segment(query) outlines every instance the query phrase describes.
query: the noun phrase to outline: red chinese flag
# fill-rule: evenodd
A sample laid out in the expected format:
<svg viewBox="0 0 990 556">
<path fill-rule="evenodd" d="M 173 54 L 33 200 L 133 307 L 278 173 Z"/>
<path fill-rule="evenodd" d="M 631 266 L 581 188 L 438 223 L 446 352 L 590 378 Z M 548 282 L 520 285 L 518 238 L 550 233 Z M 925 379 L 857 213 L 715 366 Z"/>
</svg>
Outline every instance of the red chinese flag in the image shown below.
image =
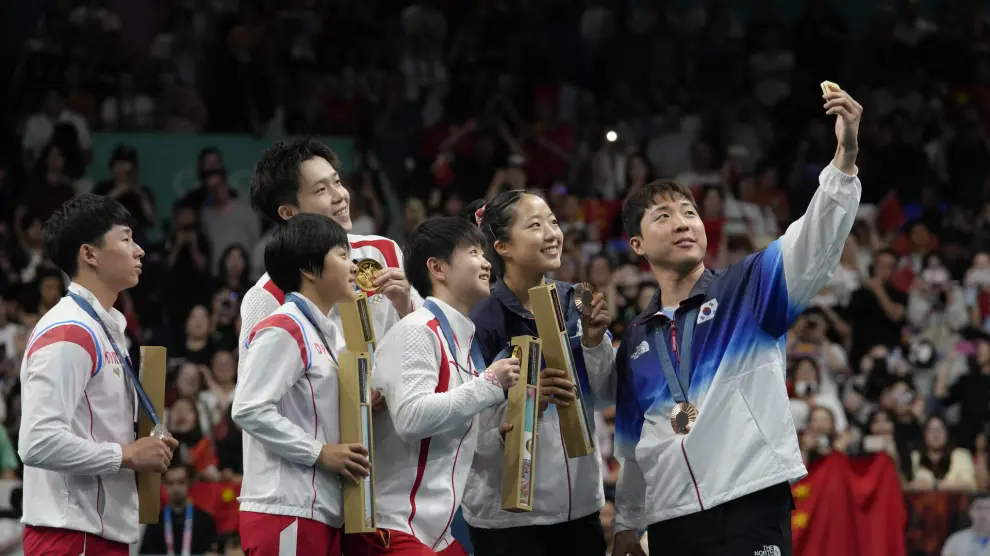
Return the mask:
<svg viewBox="0 0 990 556">
<path fill-rule="evenodd" d="M 907 554 L 905 532 L 908 517 L 895 463 L 887 454 L 881 453 L 870 457 L 850 459 L 850 486 L 858 511 L 857 523 L 859 528 L 859 549 L 854 553 L 866 556 L 903 556 Z"/>
<path fill-rule="evenodd" d="M 212 515 L 216 522 L 218 533 L 225 533 L 237 531 L 239 508 L 237 500 L 241 486 L 237 483 L 219 482 L 197 482 L 193 483 L 189 491 L 189 496 L 197 507 Z"/>
<path fill-rule="evenodd" d="M 792 514 L 793 553 L 797 556 L 844 556 L 853 555 L 868 556 L 859 552 L 859 547 L 854 499 L 849 483 L 850 470 L 847 458 L 841 454 L 832 454 L 817 461 L 809 467 L 809 475 L 791 487 L 796 506 Z"/>
</svg>

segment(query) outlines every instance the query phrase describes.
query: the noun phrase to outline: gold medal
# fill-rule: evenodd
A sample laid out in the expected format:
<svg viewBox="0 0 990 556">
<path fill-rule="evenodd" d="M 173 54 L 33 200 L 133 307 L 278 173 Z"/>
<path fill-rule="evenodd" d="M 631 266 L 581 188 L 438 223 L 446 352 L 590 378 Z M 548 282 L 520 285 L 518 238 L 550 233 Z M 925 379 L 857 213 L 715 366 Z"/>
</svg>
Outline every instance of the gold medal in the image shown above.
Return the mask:
<svg viewBox="0 0 990 556">
<path fill-rule="evenodd" d="M 511 358 L 521 359 L 522 353 L 522 349 L 519 345 L 514 345 L 510 357 Z"/>
<path fill-rule="evenodd" d="M 364 292 L 371 292 L 375 290 L 374 282 L 376 275 L 379 271 L 383 270 L 383 266 L 377 261 L 368 258 L 356 261 L 357 271 L 356 283 Z"/>
<path fill-rule="evenodd" d="M 574 286 L 574 294 L 573 294 L 575 306 L 582 315 L 587 316 L 591 315 L 594 296 L 597 291 L 596 287 L 592 284 L 588 282 L 582 282 Z"/>
<path fill-rule="evenodd" d="M 684 435 L 689 433 L 698 416 L 698 411 L 690 402 L 682 402 L 675 405 L 671 413 L 670 422 L 674 432 L 679 435 Z"/>
</svg>

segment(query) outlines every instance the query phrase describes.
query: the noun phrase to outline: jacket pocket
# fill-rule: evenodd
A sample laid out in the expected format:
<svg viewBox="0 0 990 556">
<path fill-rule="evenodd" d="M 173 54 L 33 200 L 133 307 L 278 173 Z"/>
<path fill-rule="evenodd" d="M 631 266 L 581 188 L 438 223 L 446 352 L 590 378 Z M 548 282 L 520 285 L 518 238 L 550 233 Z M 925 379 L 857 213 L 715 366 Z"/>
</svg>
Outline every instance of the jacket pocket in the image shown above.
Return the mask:
<svg viewBox="0 0 990 556">
<path fill-rule="evenodd" d="M 711 499 L 781 471 L 778 459 L 760 426 L 743 392 L 749 391 L 749 382 L 757 379 L 761 373 L 753 372 L 742 376 L 737 380 L 723 385 L 716 391 L 711 391 L 699 413 L 698 421 L 684 442 L 684 453 L 689 461 L 702 499 L 707 507 Z"/>
</svg>

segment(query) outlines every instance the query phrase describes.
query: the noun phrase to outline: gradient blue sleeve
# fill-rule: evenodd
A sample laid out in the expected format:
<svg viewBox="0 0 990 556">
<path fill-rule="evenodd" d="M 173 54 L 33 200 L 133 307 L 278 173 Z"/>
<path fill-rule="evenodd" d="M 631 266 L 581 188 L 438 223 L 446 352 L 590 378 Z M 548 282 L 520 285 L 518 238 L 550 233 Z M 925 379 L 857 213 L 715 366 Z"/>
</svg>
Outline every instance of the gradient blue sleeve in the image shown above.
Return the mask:
<svg viewBox="0 0 990 556">
<path fill-rule="evenodd" d="M 625 458 L 634 458 L 636 446 L 640 438 L 644 421 L 644 413 L 641 407 L 634 379 L 630 371 L 628 359 L 629 355 L 629 339 L 627 330 L 627 337 L 623 338 L 616 355 L 616 412 L 614 446 L 616 455 Z"/>
<path fill-rule="evenodd" d="M 861 196 L 861 184 L 858 177 L 845 174 L 830 163 L 819 175 L 820 185 L 803 216 L 789 226 L 784 235 L 772 243 L 767 249 L 744 260 L 746 278 L 741 283 L 754 315 L 764 331 L 776 337 L 782 336 L 796 317 L 803 312 L 812 298 L 827 284 L 838 265 L 842 250 L 854 223 Z"/>
</svg>

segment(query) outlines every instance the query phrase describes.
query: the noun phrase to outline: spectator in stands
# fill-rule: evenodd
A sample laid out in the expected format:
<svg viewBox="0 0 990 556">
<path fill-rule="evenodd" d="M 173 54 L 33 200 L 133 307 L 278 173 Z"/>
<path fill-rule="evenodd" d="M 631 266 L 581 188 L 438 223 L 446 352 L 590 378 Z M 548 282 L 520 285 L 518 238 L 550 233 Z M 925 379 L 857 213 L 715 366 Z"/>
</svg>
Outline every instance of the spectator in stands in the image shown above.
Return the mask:
<svg viewBox="0 0 990 556">
<path fill-rule="evenodd" d="M 831 415 L 832 429 L 837 433 L 847 433 L 848 423 L 841 403 L 834 388 L 830 391 L 823 388 L 822 383 L 822 371 L 814 355 L 800 352 L 789 356 L 788 366 L 790 370 L 789 390 L 792 416 L 799 431 L 809 427 L 815 407 L 824 407 L 830 410 Z"/>
<path fill-rule="evenodd" d="M 829 337 L 833 324 L 826 316 L 825 310 L 813 306 L 795 320 L 787 337 L 787 352 L 789 357 L 808 357 L 813 359 L 820 372 L 818 381 L 822 393 L 831 396 L 838 396 L 838 385 L 847 377 L 848 365 L 845 351 L 841 346 L 831 341 Z"/>
<path fill-rule="evenodd" d="M 849 304 L 853 293 L 860 288 L 860 277 L 858 257 L 858 243 L 854 236 L 850 235 L 847 239 L 842 252 L 839 266 L 826 286 L 812 301 L 812 305 L 830 308 L 846 308 Z"/>
<path fill-rule="evenodd" d="M 92 141 L 88 124 L 82 117 L 66 108 L 64 98 L 58 90 L 52 90 L 47 93 L 41 110 L 28 118 L 24 125 L 24 131 L 22 135 L 22 146 L 24 153 L 24 164 L 26 169 L 34 166 L 37 160 L 44 158 L 44 151 L 55 135 L 55 129 L 58 124 L 63 123 L 71 125 L 75 132 L 76 138 L 84 154 L 84 160 L 87 165 L 92 159 Z"/>
<path fill-rule="evenodd" d="M 156 219 L 156 213 L 153 195 L 149 188 L 140 183 L 138 153 L 133 147 L 126 145 L 120 145 L 114 149 L 109 162 L 112 178 L 95 185 L 93 193 L 110 196 L 122 204 L 130 213 L 135 221 L 131 226 L 137 238 L 144 238 L 147 231 L 154 223 Z"/>
<path fill-rule="evenodd" d="M 220 476 L 217 467 L 217 459 L 211 441 L 202 431 L 200 424 L 200 417 L 195 400 L 182 397 L 175 400 L 168 414 L 168 429 L 179 443 L 173 460 L 186 465 L 192 466 L 198 477 L 203 480 L 214 481 L 219 480 Z"/>
<path fill-rule="evenodd" d="M 206 179 L 217 171 L 225 170 L 222 152 L 216 147 L 211 146 L 201 149 L 197 159 L 197 175 L 199 179 L 199 186 L 183 196 L 179 203 L 183 206 L 193 206 L 198 212 L 202 209 L 211 196 Z M 238 197 L 235 189 L 229 187 L 228 192 L 231 197 Z"/>
<path fill-rule="evenodd" d="M 900 469 L 899 462 L 905 459 L 904 455 L 897 445 L 894 435 L 894 422 L 890 413 L 882 408 L 874 411 L 867 421 L 866 434 L 862 437 L 858 452 L 862 454 L 885 452 L 893 459 Z"/>
<path fill-rule="evenodd" d="M 174 359 L 177 362 L 190 362 L 208 366 L 216 350 L 210 339 L 210 312 L 204 305 L 196 305 L 189 313 L 186 319 L 184 343 L 174 346 L 170 354 L 170 360 Z"/>
<path fill-rule="evenodd" d="M 162 483 L 168 498 L 159 522 L 147 526 L 141 545 L 141 554 L 153 555 L 172 554 L 200 554 L 216 552 L 218 548 L 217 526 L 212 516 L 198 507 L 188 498 L 189 490 L 194 477 L 194 472 L 189 466 L 175 464 L 162 475 Z M 190 536 L 185 536 L 186 530 L 191 527 Z"/>
<path fill-rule="evenodd" d="M 39 273 L 44 266 L 46 261 L 43 244 L 43 221 L 38 215 L 28 213 L 20 222 L 25 227 L 16 234 L 17 243 L 13 242 L 9 249 L 10 264 L 15 268 L 19 269 L 19 275 L 12 283 L 29 284 L 38 278 Z"/>
<path fill-rule="evenodd" d="M 971 500 L 969 506 L 969 517 L 971 522 L 969 527 L 956 532 L 951 535 L 943 546 L 941 556 L 960 556 L 985 552 L 987 545 L 987 540 L 990 536 L 990 493 L 977 493 Z"/>
<path fill-rule="evenodd" d="M 836 452 L 844 453 L 848 446 L 848 437 L 838 433 L 835 427 L 835 413 L 830 408 L 816 404 L 811 410 L 807 428 L 799 436 L 801 451 L 805 464 L 808 465 L 818 459 Z"/>
<path fill-rule="evenodd" d="M 858 361 L 874 346 L 881 345 L 890 348 L 901 344 L 901 333 L 907 300 L 907 295 L 893 286 L 891 282 L 895 272 L 898 258 L 897 254 L 890 250 L 883 250 L 876 255 L 870 275 L 861 279 L 860 288 L 853 293 L 848 309 L 848 320 L 854 327 L 850 357 L 851 361 Z"/>
<path fill-rule="evenodd" d="M 133 73 L 125 73 L 119 77 L 116 95 L 108 96 L 103 102 L 101 108 L 101 122 L 104 129 L 123 131 L 141 131 L 151 129 L 155 123 L 155 102 L 151 97 L 138 90 Z"/>
<path fill-rule="evenodd" d="M 205 233 L 211 244 L 212 252 L 216 258 L 211 260 L 209 268 L 213 274 L 219 270 L 219 257 L 230 245 L 241 244 L 250 251 L 260 239 L 261 233 L 260 219 L 246 202 L 241 199 L 231 196 L 225 170 L 212 170 L 205 173 L 204 181 L 209 192 L 209 197 L 201 213 L 201 219 Z"/>
<path fill-rule="evenodd" d="M 43 221 L 47 220 L 56 210 L 76 194 L 66 173 L 66 157 L 62 148 L 54 143 L 50 143 L 42 150 L 34 169 L 32 182 L 25 189 L 14 215 L 14 229 L 19 232 L 25 229 L 24 220 L 30 213 Z M 22 237 L 22 243 L 26 240 Z"/>
<path fill-rule="evenodd" d="M 208 371 L 204 371 L 202 375 L 208 388 L 198 393 L 198 399 L 201 407 L 205 412 L 211 425 L 211 430 L 222 421 L 225 415 L 229 412 L 236 384 L 236 368 L 237 362 L 233 353 L 229 351 L 219 351 L 214 354 L 212 363 Z"/>
<path fill-rule="evenodd" d="M 973 255 L 971 265 L 966 272 L 962 283 L 965 288 L 966 301 L 970 317 L 970 325 L 975 328 L 990 329 L 987 325 L 990 320 L 990 256 L 987 252 L 981 251 Z"/>
<path fill-rule="evenodd" d="M 959 420 L 953 436 L 959 446 L 972 450 L 974 448 L 976 436 L 983 433 L 990 420 L 990 343 L 985 337 L 972 340 L 965 340 L 957 342 L 945 360 L 939 364 L 933 394 L 946 409 L 959 405 Z M 962 365 L 965 369 L 961 375 L 953 374 L 958 365 Z"/>
<path fill-rule="evenodd" d="M 210 419 L 209 408 L 201 399 L 201 394 L 206 383 L 205 376 L 210 372 L 208 366 L 186 362 L 177 369 L 174 380 L 174 396 L 170 398 L 173 403 L 175 399 L 183 398 L 191 401 L 195 404 L 198 413 L 200 430 L 205 434 L 209 434 L 212 430 L 212 423 Z"/>
<path fill-rule="evenodd" d="M 210 342 L 214 349 L 233 351 L 238 350 L 238 337 L 240 330 L 239 312 L 240 298 L 238 294 L 224 287 L 216 291 L 213 296 L 210 329 Z"/>
<path fill-rule="evenodd" d="M 915 278 L 908 295 L 908 301 L 906 307 L 906 321 L 920 331 L 920 335 L 940 343 L 936 345 L 940 352 L 948 352 L 953 348 L 955 334 L 968 324 L 969 316 L 966 305 L 966 298 L 961 287 L 951 280 L 951 276 L 942 256 L 936 253 L 929 253 L 923 271 Z"/>
<path fill-rule="evenodd" d="M 28 284 L 35 291 L 27 290 L 22 300 L 22 306 L 27 313 L 41 317 L 59 302 L 66 292 L 66 286 L 59 271 L 52 269 L 40 274 L 37 280 Z"/>
<path fill-rule="evenodd" d="M 940 416 L 930 416 L 924 425 L 924 443 L 921 449 L 914 451 L 911 456 L 912 464 L 912 478 L 905 488 L 916 490 L 921 489 L 950 490 L 954 489 L 971 490 L 976 489 L 976 479 L 973 458 L 968 450 L 956 447 L 949 435 L 948 427 Z"/>
<path fill-rule="evenodd" d="M 165 245 L 167 253 L 167 275 L 165 283 L 168 313 L 167 317 L 171 323 L 182 323 L 194 305 L 208 302 L 213 280 L 209 272 L 210 245 L 199 224 L 198 210 L 190 205 L 179 203 L 175 207 L 172 225 L 172 233 Z M 181 330 L 170 331 L 174 334 L 181 334 Z"/>
<path fill-rule="evenodd" d="M 247 249 L 238 243 L 229 246 L 221 256 L 218 278 L 218 289 L 226 289 L 235 294 L 237 299 L 241 299 L 253 283 L 253 277 L 249 275 L 250 265 L 250 257 Z"/>
</svg>

